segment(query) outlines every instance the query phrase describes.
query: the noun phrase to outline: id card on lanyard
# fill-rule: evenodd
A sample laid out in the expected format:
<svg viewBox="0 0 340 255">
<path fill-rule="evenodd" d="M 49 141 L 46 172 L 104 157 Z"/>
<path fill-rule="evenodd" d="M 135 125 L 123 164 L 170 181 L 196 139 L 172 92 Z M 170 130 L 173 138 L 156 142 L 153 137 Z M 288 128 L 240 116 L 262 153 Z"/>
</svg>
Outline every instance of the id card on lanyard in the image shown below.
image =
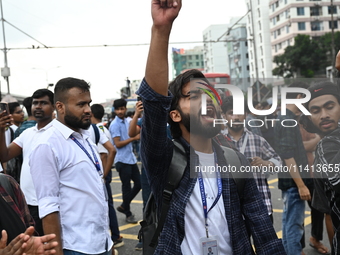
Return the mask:
<svg viewBox="0 0 340 255">
<path fill-rule="evenodd" d="M 208 215 L 211 210 L 216 206 L 222 194 L 222 183 L 221 174 L 217 171 L 216 170 L 217 180 L 218 193 L 215 200 L 209 209 L 207 207 L 207 202 L 202 174 L 203 173 L 199 172 L 198 179 L 200 190 L 203 209 L 205 224 L 206 236 L 200 238 L 200 242 L 202 254 L 219 254 L 218 242 L 216 237 L 214 236 L 210 236 L 209 234 Z M 217 164 L 216 152 L 214 151 L 215 170 L 216 169 L 218 169 Z"/>
<path fill-rule="evenodd" d="M 84 146 L 72 135 L 70 135 L 71 140 L 73 140 L 83 151 L 88 157 L 94 165 L 101 179 L 103 184 L 103 188 L 105 196 L 106 201 L 108 200 L 108 196 L 106 188 L 104 179 L 103 178 L 103 172 L 101 169 L 99 161 L 91 145 L 88 140 L 86 140 L 92 152 L 93 158 L 93 160 L 91 156 Z"/>
</svg>

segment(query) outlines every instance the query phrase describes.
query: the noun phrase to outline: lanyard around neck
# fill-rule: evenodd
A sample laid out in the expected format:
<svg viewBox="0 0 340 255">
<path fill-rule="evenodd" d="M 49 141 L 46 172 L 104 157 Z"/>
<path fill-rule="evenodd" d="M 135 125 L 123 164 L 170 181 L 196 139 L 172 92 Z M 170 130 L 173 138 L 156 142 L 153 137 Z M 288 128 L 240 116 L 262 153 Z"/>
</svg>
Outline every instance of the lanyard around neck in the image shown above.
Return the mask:
<svg viewBox="0 0 340 255">
<path fill-rule="evenodd" d="M 221 196 L 222 192 L 222 182 L 220 173 L 217 171 L 216 170 L 217 178 L 218 193 L 215 200 L 209 209 L 209 211 L 207 207 L 207 203 L 205 191 L 204 184 L 201 171 L 199 174 L 198 179 L 199 183 L 201 196 L 203 208 L 204 215 L 205 221 L 205 225 L 207 238 L 209 238 L 208 227 L 207 218 L 208 220 L 208 214 L 217 203 Z M 214 150 L 214 156 L 215 166 L 217 170 L 217 163 L 216 154 Z"/>
<path fill-rule="evenodd" d="M 100 176 L 104 175 L 103 174 L 101 170 L 100 164 L 97 157 L 96 156 L 93 149 L 88 140 L 86 140 L 91 150 L 93 155 L 93 160 L 92 158 L 88 152 L 82 144 L 72 135 L 70 135 L 70 137 L 84 152 L 95 166 L 97 171 Z"/>
</svg>

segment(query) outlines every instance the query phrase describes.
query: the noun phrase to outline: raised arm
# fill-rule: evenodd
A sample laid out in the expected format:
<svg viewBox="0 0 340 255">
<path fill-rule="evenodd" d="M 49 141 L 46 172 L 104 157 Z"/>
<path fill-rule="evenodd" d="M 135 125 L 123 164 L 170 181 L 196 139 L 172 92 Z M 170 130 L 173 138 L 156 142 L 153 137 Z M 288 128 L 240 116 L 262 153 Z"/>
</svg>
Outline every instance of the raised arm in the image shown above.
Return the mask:
<svg viewBox="0 0 340 255">
<path fill-rule="evenodd" d="M 173 22 L 176 18 L 181 8 L 181 0 L 152 0 L 152 5 L 151 9 L 153 22 L 151 39 L 149 53 L 146 67 L 145 78 L 151 88 L 156 92 L 162 95 L 168 96 L 168 48 L 169 38 Z"/>
<path fill-rule="evenodd" d="M 336 69 L 340 72 L 340 51 L 339 51 L 336 57 L 336 61 L 335 65 Z"/>
<path fill-rule="evenodd" d="M 140 118 L 141 114 L 141 113 L 143 110 L 143 105 L 141 101 L 136 102 L 135 113 L 130 123 L 129 127 L 129 131 L 128 135 L 131 137 L 133 137 L 140 133 L 140 128 L 141 127 L 137 126 L 138 118 Z"/>
<path fill-rule="evenodd" d="M 12 115 L 6 115 L 3 111 L 0 115 L 0 161 L 2 162 L 6 162 L 14 157 L 15 157 L 21 154 L 22 150 L 19 146 L 14 143 L 10 143 L 9 147 L 7 147 L 6 142 L 5 134 L 6 130 L 10 125 L 10 123 L 12 119 Z"/>
</svg>

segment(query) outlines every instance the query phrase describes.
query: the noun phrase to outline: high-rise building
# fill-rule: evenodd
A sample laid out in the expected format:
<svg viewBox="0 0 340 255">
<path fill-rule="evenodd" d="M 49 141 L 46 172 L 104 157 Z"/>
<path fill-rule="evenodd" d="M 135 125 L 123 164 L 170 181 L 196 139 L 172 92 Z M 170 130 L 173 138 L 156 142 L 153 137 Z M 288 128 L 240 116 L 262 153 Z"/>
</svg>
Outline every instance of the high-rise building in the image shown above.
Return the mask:
<svg viewBox="0 0 340 255">
<path fill-rule="evenodd" d="M 229 63 L 229 67 L 230 71 L 229 74 L 231 79 L 231 83 L 239 87 L 245 92 L 250 85 L 249 66 L 248 44 L 247 39 L 247 32 L 246 21 L 244 17 L 241 21 L 239 18 L 232 18 L 229 24 L 232 24 L 231 28 L 229 32 L 225 37 L 228 41 L 227 44 L 227 48 Z"/>
<path fill-rule="evenodd" d="M 269 2 L 270 16 L 271 46 L 273 57 L 284 53 L 284 49 L 288 46 L 294 44 L 294 39 L 297 34 L 304 34 L 313 37 L 321 36 L 328 32 L 331 32 L 332 28 L 331 11 L 332 13 L 331 0 L 321 0 L 315 1 L 311 0 L 307 1 L 295 0 L 272 0 Z M 335 31 L 339 31 L 340 7 L 340 0 L 334 0 L 333 5 L 333 22 Z"/>
<path fill-rule="evenodd" d="M 226 43 L 221 41 L 222 42 L 216 42 L 228 29 L 228 24 L 221 24 L 217 25 L 212 25 L 207 28 L 203 31 L 204 51 L 204 71 L 207 73 L 229 73 L 228 55 L 227 52 Z"/>
<path fill-rule="evenodd" d="M 269 0 L 246 0 L 247 7 L 249 11 L 246 19 L 247 23 L 249 60 L 250 72 L 250 77 L 253 81 L 257 78 L 262 82 L 266 82 L 265 79 L 272 77 L 272 61 L 270 36 L 269 19 Z"/>
<path fill-rule="evenodd" d="M 185 70 L 190 69 L 196 69 L 203 70 L 204 66 L 203 55 L 203 47 L 201 46 L 197 46 L 192 49 L 182 49 L 172 48 L 173 67 L 174 73 L 174 77 L 178 76 L 179 74 Z"/>
</svg>

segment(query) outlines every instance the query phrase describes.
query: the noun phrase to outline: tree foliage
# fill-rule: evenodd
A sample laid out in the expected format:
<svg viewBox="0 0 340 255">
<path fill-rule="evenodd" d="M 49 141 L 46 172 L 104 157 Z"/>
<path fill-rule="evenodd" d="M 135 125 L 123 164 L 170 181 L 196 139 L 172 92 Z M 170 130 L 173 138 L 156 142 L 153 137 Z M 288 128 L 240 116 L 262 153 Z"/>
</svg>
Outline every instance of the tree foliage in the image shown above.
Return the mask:
<svg viewBox="0 0 340 255">
<path fill-rule="evenodd" d="M 311 38 L 307 35 L 297 35 L 295 38 L 295 42 L 293 46 L 288 46 L 282 55 L 275 56 L 273 60 L 277 67 L 272 70 L 273 75 L 280 76 L 286 78 L 303 77 L 308 78 L 312 78 L 318 71 L 327 69 L 325 67 L 332 65 L 335 56 L 331 56 L 331 33 L 328 33 L 323 36 L 315 38 Z M 336 32 L 334 42 L 335 40 L 335 49 L 340 49 L 340 32 Z"/>
</svg>

